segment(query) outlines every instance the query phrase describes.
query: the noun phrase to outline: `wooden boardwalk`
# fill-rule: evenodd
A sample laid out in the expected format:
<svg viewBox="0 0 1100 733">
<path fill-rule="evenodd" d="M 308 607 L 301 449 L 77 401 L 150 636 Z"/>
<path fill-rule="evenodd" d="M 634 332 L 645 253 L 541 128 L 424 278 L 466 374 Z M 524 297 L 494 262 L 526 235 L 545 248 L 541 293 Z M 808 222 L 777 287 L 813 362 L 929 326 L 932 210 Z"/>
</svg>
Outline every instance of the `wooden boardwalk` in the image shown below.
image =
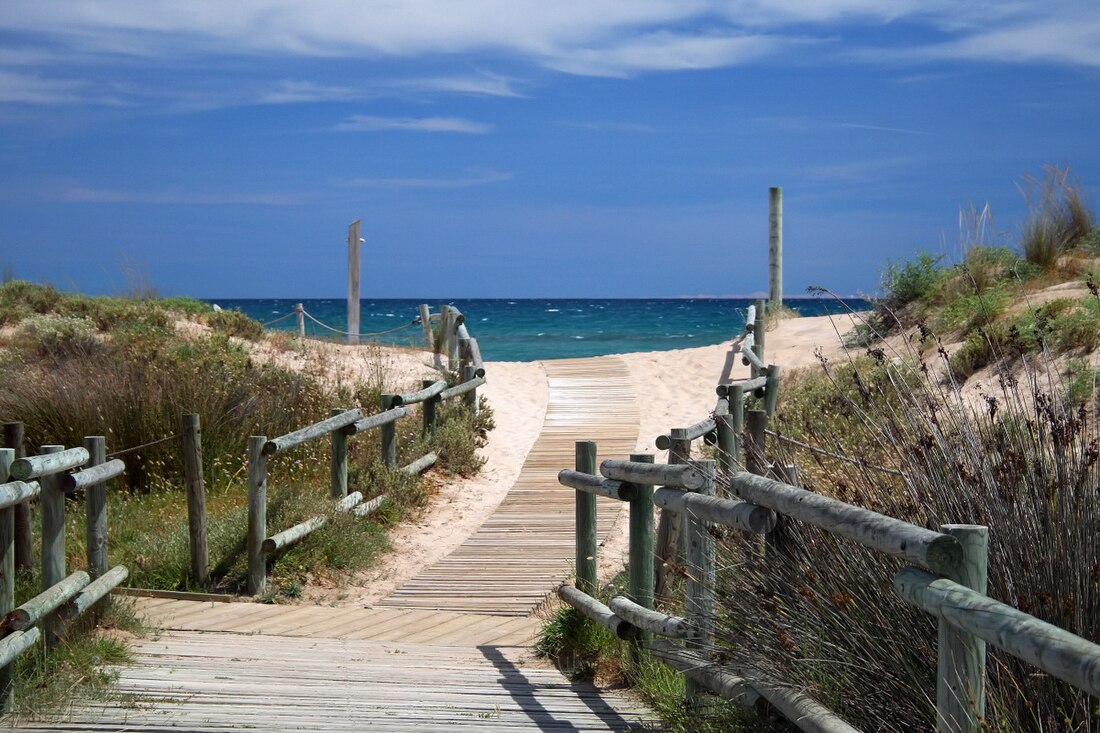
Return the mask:
<svg viewBox="0 0 1100 733">
<path fill-rule="evenodd" d="M 573 491 L 557 485 L 557 471 L 574 465 L 574 441 L 597 440 L 601 458 L 626 456 L 634 448 L 639 416 L 624 362 L 608 358 L 545 362 L 551 395 L 543 429 L 510 493 L 482 528 L 455 552 L 396 591 L 378 608 L 340 608 L 142 598 L 135 603 L 152 625 L 167 629 L 160 637 L 135 643 L 133 662 L 118 669 L 117 692 L 107 701 L 82 704 L 49 721 L 16 721 L 12 730 L 222 732 L 232 730 L 295 731 L 559 731 L 563 732 L 652 730 L 653 717 L 630 697 L 573 682 L 534 657 L 529 647 L 541 623 L 529 615 L 571 571 L 574 543 Z M 602 539 L 621 507 L 612 502 L 600 502 L 599 531 Z"/>
<path fill-rule="evenodd" d="M 596 440 L 600 458 L 626 458 L 634 449 L 638 431 L 639 415 L 625 362 L 615 357 L 543 361 L 549 384 L 549 401 L 542 431 L 533 447 L 512 490 L 482 527 L 454 552 L 413 578 L 381 602 L 380 606 L 461 611 L 503 615 L 526 615 L 543 602 L 548 593 L 570 575 L 574 559 L 574 491 L 557 484 L 558 471 L 574 466 L 576 440 Z M 599 502 L 598 535 L 600 542 L 623 507 L 613 502 Z"/>
</svg>

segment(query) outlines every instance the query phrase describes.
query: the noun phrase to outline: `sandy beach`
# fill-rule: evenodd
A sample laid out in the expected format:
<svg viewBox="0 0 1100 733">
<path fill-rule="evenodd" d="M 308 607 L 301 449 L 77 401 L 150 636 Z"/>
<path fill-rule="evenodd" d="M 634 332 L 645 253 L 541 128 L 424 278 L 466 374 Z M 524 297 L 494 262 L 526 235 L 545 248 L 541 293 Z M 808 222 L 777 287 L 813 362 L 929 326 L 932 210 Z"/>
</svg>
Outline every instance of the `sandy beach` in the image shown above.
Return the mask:
<svg viewBox="0 0 1100 733">
<path fill-rule="evenodd" d="M 365 573 L 350 586 L 339 590 L 316 588 L 307 594 L 310 600 L 346 605 L 369 605 L 384 597 L 425 567 L 452 552 L 493 512 L 520 473 L 525 457 L 542 430 L 548 399 L 546 373 L 540 362 L 487 362 L 487 383 L 482 390 L 493 410 L 496 426 L 481 454 L 486 464 L 477 477 L 445 481 L 419 516 L 392 531 L 393 550 L 377 571 Z M 654 453 L 658 462 L 667 460 L 667 452 L 655 449 L 655 438 L 672 427 L 685 426 L 708 416 L 716 401 L 715 386 L 722 381 L 747 378 L 750 369 L 741 363 L 739 339 L 714 345 L 680 350 L 635 353 L 594 359 L 617 358 L 626 362 L 639 409 L 639 424 L 635 451 Z M 831 359 L 844 353 L 839 335 L 852 329 L 852 319 L 846 315 L 787 319 L 766 334 L 766 360 L 787 370 L 817 364 L 816 351 Z M 382 348 L 378 352 L 389 383 L 413 387 L 433 374 L 430 353 Z M 378 358 L 370 358 L 351 347 L 326 344 L 325 349 L 351 376 L 368 380 L 378 378 Z M 625 511 L 601 553 L 601 575 L 610 576 L 620 568 L 625 547 Z"/>
</svg>

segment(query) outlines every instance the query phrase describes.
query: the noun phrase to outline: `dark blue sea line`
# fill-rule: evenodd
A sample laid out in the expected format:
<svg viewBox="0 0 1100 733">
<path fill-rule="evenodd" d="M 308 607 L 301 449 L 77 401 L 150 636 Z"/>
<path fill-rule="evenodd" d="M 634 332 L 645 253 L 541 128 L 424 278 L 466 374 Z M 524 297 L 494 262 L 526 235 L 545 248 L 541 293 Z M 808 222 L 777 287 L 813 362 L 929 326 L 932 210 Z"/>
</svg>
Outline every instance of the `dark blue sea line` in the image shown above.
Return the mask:
<svg viewBox="0 0 1100 733">
<path fill-rule="evenodd" d="M 378 332 L 394 328 L 417 318 L 419 303 L 428 303 L 436 313 L 441 303 L 453 305 L 463 312 L 469 332 L 477 338 L 484 358 L 490 361 L 523 361 L 677 349 L 717 344 L 743 331 L 745 311 L 753 299 L 472 299 L 441 300 L 429 298 L 361 300 L 360 332 Z M 264 323 L 294 310 L 295 299 L 211 299 L 221 307 L 237 309 Z M 784 303 L 804 316 L 845 313 L 847 309 L 866 310 L 870 303 L 858 298 L 841 303 L 831 298 L 793 298 Z M 346 330 L 346 301 L 342 299 L 317 299 L 300 301 L 311 315 L 336 329 Z M 423 332 L 419 326 L 376 338 L 382 343 L 423 347 Z M 307 334 L 320 337 L 339 338 L 307 320 Z M 293 317 L 272 325 L 271 329 L 296 330 L 296 323 Z"/>
</svg>

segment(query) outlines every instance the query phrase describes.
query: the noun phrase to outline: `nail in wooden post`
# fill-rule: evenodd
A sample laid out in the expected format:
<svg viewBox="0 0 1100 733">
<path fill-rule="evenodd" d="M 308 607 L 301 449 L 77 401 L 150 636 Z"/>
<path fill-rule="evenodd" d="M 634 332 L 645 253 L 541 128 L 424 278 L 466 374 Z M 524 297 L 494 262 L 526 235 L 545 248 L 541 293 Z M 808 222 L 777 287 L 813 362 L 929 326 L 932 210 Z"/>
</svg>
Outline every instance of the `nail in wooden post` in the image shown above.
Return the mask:
<svg viewBox="0 0 1100 733">
<path fill-rule="evenodd" d="M 687 642 L 689 647 L 704 651 L 713 645 L 714 590 L 716 574 L 715 544 L 706 521 L 694 516 L 686 516 L 685 535 L 687 539 L 685 556 L 688 572 L 685 603 L 685 615 L 694 629 L 693 637 Z M 707 496 L 714 496 L 716 492 L 716 462 L 712 460 L 701 460 L 696 464 L 707 480 L 698 493 Z M 689 704 L 696 701 L 704 689 L 689 678 L 685 682 L 685 695 Z"/>
<path fill-rule="evenodd" d="M 17 572 L 31 572 L 34 560 L 33 539 L 30 516 L 30 500 L 15 505 L 15 561 Z M 4 423 L 5 446 L 15 450 L 15 459 L 26 457 L 24 423 L 16 421 Z"/>
<path fill-rule="evenodd" d="M 384 465 L 390 468 L 396 468 L 397 461 L 396 452 L 396 426 L 394 421 L 383 425 L 379 428 L 381 443 L 381 457 Z M 380 397 L 380 405 L 382 412 L 392 408 L 394 396 L 389 394 L 382 394 Z"/>
<path fill-rule="evenodd" d="M 463 395 L 464 403 L 475 416 L 478 414 L 479 406 L 476 388 L 467 392 Z M 475 379 L 476 375 L 476 367 L 471 364 L 467 364 L 462 367 L 462 381 L 465 382 Z"/>
<path fill-rule="evenodd" d="M 267 436 L 250 436 L 248 443 L 248 518 L 247 551 L 248 566 L 247 575 L 247 592 L 251 595 L 260 595 L 266 590 L 266 555 L 261 549 L 267 535 L 266 512 L 267 480 L 267 456 L 262 452 L 267 440 Z"/>
<path fill-rule="evenodd" d="M 985 713 L 985 687 L 986 641 L 956 629 L 940 618 L 938 627 L 937 730 L 943 733 L 977 733 Z M 940 527 L 940 531 L 956 538 L 963 547 L 963 560 L 954 581 L 983 595 L 987 593 L 988 564 L 988 528 L 984 526 L 947 524 Z"/>
<path fill-rule="evenodd" d="M 108 519 L 107 494 L 106 484 L 102 482 L 85 488 L 86 525 L 86 540 L 87 570 L 92 581 L 109 571 L 108 560 L 107 533 Z M 85 436 L 83 445 L 89 454 L 88 468 L 106 462 L 105 438 L 101 436 Z"/>
<path fill-rule="evenodd" d="M 575 499 L 576 556 L 576 588 L 592 596 L 596 595 L 597 571 L 596 495 L 576 490 Z M 575 471 L 595 475 L 597 466 L 596 459 L 597 447 L 594 441 L 578 441 L 575 446 Z"/>
<path fill-rule="evenodd" d="M 348 437 L 341 428 L 330 432 L 331 442 L 331 497 L 341 499 L 348 495 L 348 449 L 347 445 Z M 339 415 L 346 411 L 344 408 L 333 408 L 329 414 L 333 416 Z"/>
<path fill-rule="evenodd" d="M 764 360 L 766 322 L 765 301 L 759 298 L 756 302 L 753 338 L 753 351 L 762 363 Z M 753 366 L 751 370 L 751 376 L 755 378 L 760 375 L 760 371 L 757 367 Z"/>
<path fill-rule="evenodd" d="M 208 588 L 210 584 L 208 538 L 202 453 L 201 428 L 199 414 L 184 414 L 181 419 L 182 446 L 185 482 L 187 495 L 190 561 L 190 577 L 197 587 Z"/>
<path fill-rule="evenodd" d="M 40 477 L 41 535 L 41 589 L 45 591 L 63 579 L 66 575 L 65 530 L 65 495 L 61 489 L 59 473 Z M 47 647 L 53 647 L 58 641 L 56 625 L 52 616 L 46 620 L 42 631 Z M 40 447 L 40 454 L 49 454 L 64 451 L 64 445 L 45 445 Z"/>
<path fill-rule="evenodd" d="M 15 524 L 14 519 L 15 507 L 6 507 L 0 510 L 0 618 L 5 616 L 15 608 L 14 584 L 15 576 Z M 14 702 L 13 689 L 13 663 L 0 668 L 0 712 L 6 713 L 11 711 Z M 15 449 L 4 448 L 0 450 L 0 483 L 8 482 L 10 465 L 15 459 Z"/>
<path fill-rule="evenodd" d="M 422 426 L 422 435 L 427 438 L 434 433 L 436 421 L 437 406 L 440 400 L 435 396 L 423 401 L 421 404 L 423 425 Z M 434 380 L 426 379 L 422 381 L 422 389 L 426 389 L 434 384 Z"/>
<path fill-rule="evenodd" d="M 682 558 L 686 538 L 683 530 L 684 520 L 678 513 L 662 510 L 658 524 L 655 553 L 658 558 L 655 575 L 655 596 L 659 598 L 667 598 L 669 591 L 670 568 Z M 685 438 L 686 430 L 682 428 L 674 428 L 670 430 L 670 445 L 668 459 L 668 465 L 680 465 L 690 462 L 691 440 Z"/>
<path fill-rule="evenodd" d="M 300 339 L 305 339 L 305 326 L 304 303 L 297 303 L 295 309 L 297 324 L 297 331 Z"/>
</svg>

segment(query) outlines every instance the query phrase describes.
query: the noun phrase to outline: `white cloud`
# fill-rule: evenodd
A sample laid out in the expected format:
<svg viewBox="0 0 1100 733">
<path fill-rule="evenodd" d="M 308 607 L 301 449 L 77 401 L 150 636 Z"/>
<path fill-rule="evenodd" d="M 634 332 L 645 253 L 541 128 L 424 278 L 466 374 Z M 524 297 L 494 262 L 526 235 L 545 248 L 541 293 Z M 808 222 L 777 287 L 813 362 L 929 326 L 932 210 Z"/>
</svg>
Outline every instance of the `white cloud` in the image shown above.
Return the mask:
<svg viewBox="0 0 1100 733">
<path fill-rule="evenodd" d="M 386 189 L 459 189 L 507 181 L 514 177 L 510 172 L 491 171 L 476 172 L 464 178 L 360 178 L 347 181 L 346 185 L 356 187 Z"/>
<path fill-rule="evenodd" d="M 845 128 L 862 130 L 886 132 L 915 135 L 927 135 L 931 133 L 914 129 L 858 123 L 841 123 L 840 127 Z"/>
<path fill-rule="evenodd" d="M 456 117 L 427 117 L 423 118 L 403 117 L 388 117 L 368 115 L 354 115 L 334 127 L 336 131 L 353 132 L 392 131 L 437 132 L 472 134 L 487 134 L 494 129 L 492 125 Z"/>
<path fill-rule="evenodd" d="M 71 203 L 83 203 L 104 204 L 127 203 L 202 206 L 213 205 L 251 205 L 282 206 L 300 204 L 305 202 L 301 196 L 291 194 L 238 192 L 232 193 L 200 193 L 173 191 L 156 192 L 98 188 L 81 186 L 69 186 L 45 194 L 46 199 Z"/>
<path fill-rule="evenodd" d="M 286 104 L 349 100 L 362 97 L 362 93 L 347 87 L 317 84 L 313 82 L 284 80 L 276 89 L 261 94 L 257 100 L 258 104 Z"/>
<path fill-rule="evenodd" d="M 0 69 L 0 102 L 38 104 L 68 104 L 88 101 L 79 93 L 84 85 L 75 81 L 42 78 L 36 75 L 16 73 Z"/>
<path fill-rule="evenodd" d="M 1100 18 L 1094 10 L 1091 17 L 1038 20 L 980 32 L 946 43 L 916 48 L 911 52 L 915 57 L 950 59 L 988 60 L 1013 63 L 1030 62 L 1041 62 L 1094 67 L 1100 66 Z"/>
</svg>

